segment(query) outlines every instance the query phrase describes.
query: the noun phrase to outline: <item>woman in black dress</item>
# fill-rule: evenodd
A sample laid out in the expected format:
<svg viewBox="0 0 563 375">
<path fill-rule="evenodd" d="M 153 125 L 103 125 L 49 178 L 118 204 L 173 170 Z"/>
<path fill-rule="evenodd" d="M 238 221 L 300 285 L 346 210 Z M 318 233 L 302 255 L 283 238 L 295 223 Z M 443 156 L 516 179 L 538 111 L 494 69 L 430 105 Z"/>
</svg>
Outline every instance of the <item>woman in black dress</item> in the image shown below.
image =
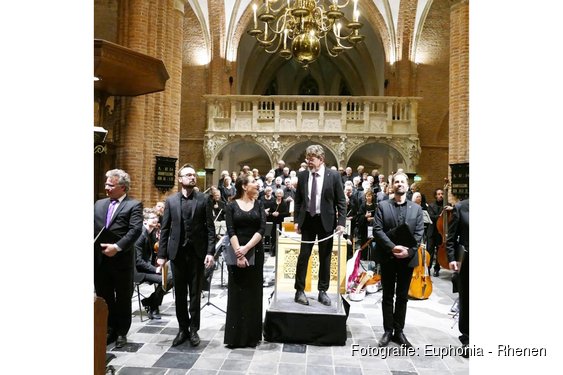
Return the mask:
<svg viewBox="0 0 563 375">
<path fill-rule="evenodd" d="M 236 194 L 231 203 L 227 204 L 226 213 L 227 231 L 233 248 L 237 257 L 237 264 L 228 266 L 228 296 L 224 342 L 229 348 L 244 347 L 254 347 L 259 344 L 262 338 L 263 274 L 264 255 L 262 243 L 266 225 L 266 214 L 262 204 L 257 198 L 259 187 L 252 176 L 245 175 L 238 178 L 236 182 Z M 254 265 L 249 265 L 248 260 L 254 255 Z"/>
</svg>

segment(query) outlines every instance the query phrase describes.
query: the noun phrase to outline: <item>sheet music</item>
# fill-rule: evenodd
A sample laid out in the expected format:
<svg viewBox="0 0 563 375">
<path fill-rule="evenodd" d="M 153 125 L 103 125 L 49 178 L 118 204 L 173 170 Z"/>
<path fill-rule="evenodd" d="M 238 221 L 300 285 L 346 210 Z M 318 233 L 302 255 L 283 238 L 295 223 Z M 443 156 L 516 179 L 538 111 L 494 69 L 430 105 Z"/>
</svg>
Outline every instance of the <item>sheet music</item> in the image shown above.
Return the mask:
<svg viewBox="0 0 563 375">
<path fill-rule="evenodd" d="M 221 235 L 226 234 L 226 221 L 216 221 L 215 223 L 215 227 L 216 235 L 221 236 Z"/>
</svg>

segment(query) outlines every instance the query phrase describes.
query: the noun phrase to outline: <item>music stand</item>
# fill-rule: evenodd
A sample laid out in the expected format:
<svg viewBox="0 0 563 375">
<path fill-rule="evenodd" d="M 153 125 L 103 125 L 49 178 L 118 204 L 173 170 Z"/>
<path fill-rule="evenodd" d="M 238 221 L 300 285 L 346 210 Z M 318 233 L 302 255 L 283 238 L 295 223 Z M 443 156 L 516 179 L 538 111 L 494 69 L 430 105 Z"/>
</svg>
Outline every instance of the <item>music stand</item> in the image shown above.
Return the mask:
<svg viewBox="0 0 563 375">
<path fill-rule="evenodd" d="M 200 310 L 203 310 L 203 308 L 209 305 L 213 306 L 214 307 L 224 313 L 226 313 L 226 311 L 222 309 L 210 301 L 210 293 L 212 281 L 213 277 L 214 269 L 213 267 L 209 267 L 211 268 L 205 270 L 205 274 L 209 274 L 205 277 L 208 281 L 208 287 L 205 291 L 208 293 L 207 298 L 207 302 L 202 306 Z"/>
<path fill-rule="evenodd" d="M 213 279 L 214 267 L 210 267 L 209 269 L 206 269 L 204 273 L 205 277 L 205 282 L 207 282 L 207 288 L 202 289 L 208 293 L 207 297 L 207 301 L 201 308 L 202 311 L 204 307 L 210 305 L 214 307 L 224 313 L 227 313 L 225 311 L 210 301 L 210 295 L 212 280 Z M 215 221 L 216 235 L 222 236 L 226 232 L 226 221 Z M 220 250 L 222 246 L 222 242 L 220 239 L 216 245 L 216 253 Z M 221 286 L 223 286 L 223 262 L 221 262 Z"/>
<path fill-rule="evenodd" d="M 224 250 L 224 246 L 222 244 L 222 236 L 226 235 L 226 222 L 224 221 L 216 221 L 215 224 L 216 235 L 219 239 L 220 238 L 217 244 L 216 245 L 216 254 L 218 254 L 222 254 L 223 250 Z M 221 268 L 221 287 L 225 287 L 226 286 L 224 282 L 224 260 L 222 256 L 222 255 L 221 256 L 222 260 L 221 258 L 220 264 Z M 218 256 L 217 259 L 218 261 Z"/>
</svg>

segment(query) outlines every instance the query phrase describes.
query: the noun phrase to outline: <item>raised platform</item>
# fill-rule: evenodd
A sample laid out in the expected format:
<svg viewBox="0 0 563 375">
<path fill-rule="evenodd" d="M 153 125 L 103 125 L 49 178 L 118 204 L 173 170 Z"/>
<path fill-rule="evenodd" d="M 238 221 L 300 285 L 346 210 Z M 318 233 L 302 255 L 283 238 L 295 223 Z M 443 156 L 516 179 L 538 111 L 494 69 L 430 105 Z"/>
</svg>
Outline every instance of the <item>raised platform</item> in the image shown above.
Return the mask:
<svg viewBox="0 0 563 375">
<path fill-rule="evenodd" d="M 350 308 L 349 303 L 338 294 L 334 293 L 328 293 L 332 301 L 332 306 L 324 306 L 317 301 L 317 293 L 306 293 L 310 304 L 306 306 L 294 302 L 294 292 L 276 291 L 273 296 L 271 304 L 266 313 L 264 324 L 264 339 L 270 342 L 293 343 L 324 346 L 331 345 L 345 345 L 347 336 L 346 331 L 346 322 Z"/>
</svg>

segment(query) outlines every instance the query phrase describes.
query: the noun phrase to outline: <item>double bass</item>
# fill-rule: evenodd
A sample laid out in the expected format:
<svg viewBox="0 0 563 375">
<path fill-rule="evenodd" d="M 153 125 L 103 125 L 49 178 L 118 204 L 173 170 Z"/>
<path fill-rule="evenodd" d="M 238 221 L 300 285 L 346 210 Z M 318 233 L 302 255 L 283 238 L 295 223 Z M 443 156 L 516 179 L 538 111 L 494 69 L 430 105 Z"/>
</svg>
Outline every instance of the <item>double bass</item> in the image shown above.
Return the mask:
<svg viewBox="0 0 563 375">
<path fill-rule="evenodd" d="M 428 268 L 430 264 L 430 256 L 424 243 L 422 243 L 418 248 L 418 265 L 414 268 L 412 277 L 408 292 L 408 296 L 414 299 L 420 299 L 418 300 L 428 299 L 432 292 L 433 288 L 431 278 L 428 272 Z"/>
<path fill-rule="evenodd" d="M 436 224 L 436 228 L 440 234 L 442 238 L 442 242 L 437 248 L 437 256 L 436 254 L 437 261 L 441 268 L 449 269 L 449 263 L 446 248 L 446 244 L 449 224 L 452 218 L 450 213 L 445 209 L 448 204 L 449 199 L 448 194 L 449 184 L 449 180 L 445 178 L 444 194 L 443 203 L 443 208 L 441 213 L 438 219 Z"/>
</svg>

